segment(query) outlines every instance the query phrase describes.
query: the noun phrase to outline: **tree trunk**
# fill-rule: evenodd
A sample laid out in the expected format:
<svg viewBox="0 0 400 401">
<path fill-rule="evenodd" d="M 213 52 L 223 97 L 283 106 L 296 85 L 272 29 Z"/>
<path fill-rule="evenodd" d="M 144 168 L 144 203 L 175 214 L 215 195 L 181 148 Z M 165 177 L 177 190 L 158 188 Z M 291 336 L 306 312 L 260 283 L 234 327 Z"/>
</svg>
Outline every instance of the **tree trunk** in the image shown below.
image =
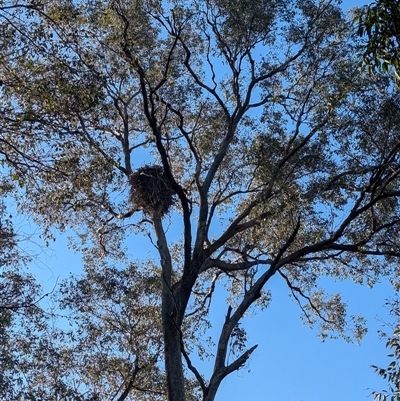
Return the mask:
<svg viewBox="0 0 400 401">
<path fill-rule="evenodd" d="M 162 225 L 161 217 L 156 214 L 152 217 L 157 240 L 157 245 L 161 260 L 162 272 L 162 319 L 164 343 L 165 366 L 167 385 L 167 395 L 168 401 L 186 401 L 181 349 L 181 334 L 179 325 L 177 321 L 177 301 L 172 291 L 172 261 L 164 231 Z"/>
<path fill-rule="evenodd" d="M 174 316 L 170 316 L 166 310 L 169 310 L 168 305 L 169 301 L 164 299 L 163 300 L 163 319 L 164 341 L 165 363 L 167 386 L 167 393 L 168 401 L 186 401 L 183 370 L 182 364 L 181 343 L 181 337 L 174 321 Z"/>
</svg>

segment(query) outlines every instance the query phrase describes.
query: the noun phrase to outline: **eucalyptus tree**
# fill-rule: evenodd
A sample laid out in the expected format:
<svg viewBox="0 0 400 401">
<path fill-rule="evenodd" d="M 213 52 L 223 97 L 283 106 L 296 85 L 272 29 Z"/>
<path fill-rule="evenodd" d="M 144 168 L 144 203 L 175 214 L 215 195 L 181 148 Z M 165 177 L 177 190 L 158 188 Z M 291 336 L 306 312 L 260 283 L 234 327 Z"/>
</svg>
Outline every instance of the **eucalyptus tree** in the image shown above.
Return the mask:
<svg viewBox="0 0 400 401">
<path fill-rule="evenodd" d="M 327 295 L 319 285 L 319 278 L 326 276 L 372 286 L 380 277 L 398 274 L 399 238 L 399 99 L 385 76 L 363 77 L 357 69 L 349 24 L 335 1 L 302 0 L 108 1 L 39 0 L 32 3 L 1 2 L 1 144 L 4 161 L 20 186 L 19 208 L 32 214 L 50 239 L 56 230 L 75 229 L 72 247 L 83 254 L 86 284 L 65 290 L 62 304 L 83 319 L 77 319 L 74 343 L 83 332 L 88 345 L 72 348 L 89 356 L 90 361 L 107 361 L 105 349 L 95 356 L 97 342 L 108 347 L 108 355 L 119 354 L 117 362 L 59 373 L 83 384 L 83 388 L 97 387 L 100 399 L 138 399 L 152 396 L 177 401 L 195 397 L 208 401 L 214 400 L 223 378 L 245 365 L 257 345 L 248 345 L 241 320 L 249 310 L 266 307 L 272 295 L 267 287 L 271 278 L 284 280 L 309 325 L 319 325 L 323 338 L 333 331 L 347 339 L 361 338 L 365 331 L 362 317 L 348 316 L 340 294 Z M 220 335 L 205 346 L 211 304 L 221 301 L 217 291 L 229 294 Z M 134 243 L 142 234 L 155 247 L 158 257 L 148 262 Z M 210 378 L 202 374 L 196 363 L 195 353 L 208 357 L 213 368 Z M 139 327 L 143 342 L 129 343 Z M 145 372 L 138 384 L 137 373 Z M 93 317 L 102 330 L 91 323 Z"/>
</svg>

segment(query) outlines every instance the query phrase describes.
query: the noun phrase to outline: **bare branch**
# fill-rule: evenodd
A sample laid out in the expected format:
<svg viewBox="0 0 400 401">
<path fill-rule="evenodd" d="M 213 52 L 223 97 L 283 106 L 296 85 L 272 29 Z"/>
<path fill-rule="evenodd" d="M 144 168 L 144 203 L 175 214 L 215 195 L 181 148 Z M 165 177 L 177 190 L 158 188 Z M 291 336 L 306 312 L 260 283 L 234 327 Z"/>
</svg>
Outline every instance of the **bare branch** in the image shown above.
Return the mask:
<svg viewBox="0 0 400 401">
<path fill-rule="evenodd" d="M 312 309 L 320 319 L 327 323 L 332 324 L 336 323 L 335 322 L 325 318 L 314 304 L 309 296 L 305 295 L 301 288 L 292 284 L 287 276 L 280 270 L 278 270 L 278 272 L 285 280 L 292 293 L 293 296 L 297 302 L 302 311 L 309 321 L 310 323 L 311 321 L 307 312 L 302 305 L 299 299 L 296 294 L 296 293 L 300 295 L 302 298 L 306 299 L 308 303 Z"/>
<path fill-rule="evenodd" d="M 219 259 L 207 258 L 201 267 L 201 273 L 211 268 L 217 268 L 225 272 L 239 271 L 243 270 L 247 270 L 253 266 L 264 265 L 270 265 L 273 263 L 273 259 L 248 261 L 235 263 L 229 263 Z"/>
<path fill-rule="evenodd" d="M 228 375 L 234 371 L 240 369 L 246 362 L 249 358 L 250 356 L 258 346 L 259 345 L 254 345 L 246 351 L 238 358 L 233 362 L 226 367 L 224 372 L 224 376 Z"/>
<path fill-rule="evenodd" d="M 140 370 L 141 369 L 138 365 L 136 361 L 135 362 L 134 369 L 130 378 L 124 390 L 121 395 L 120 395 L 116 401 L 124 401 L 129 395 L 131 391 L 134 387 L 134 384 L 136 380 L 136 377 Z"/>
</svg>

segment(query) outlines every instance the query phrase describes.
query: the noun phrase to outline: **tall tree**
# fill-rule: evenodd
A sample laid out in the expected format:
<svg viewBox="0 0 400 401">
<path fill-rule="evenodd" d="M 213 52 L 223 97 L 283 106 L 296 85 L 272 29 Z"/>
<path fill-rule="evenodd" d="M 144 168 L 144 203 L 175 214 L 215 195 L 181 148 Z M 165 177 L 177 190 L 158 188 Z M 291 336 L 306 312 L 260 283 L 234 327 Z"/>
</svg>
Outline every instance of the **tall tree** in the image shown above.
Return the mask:
<svg viewBox="0 0 400 401">
<path fill-rule="evenodd" d="M 55 230 L 75 229 L 72 247 L 83 254 L 85 274 L 81 282 L 73 281 L 63 292 L 62 304 L 78 317 L 68 336 L 81 345 L 68 348 L 84 354 L 95 365 L 85 373 L 57 351 L 45 368 L 60 367 L 56 374 L 80 385 L 61 394 L 74 394 L 75 399 L 163 399 L 183 401 L 192 397 L 213 401 L 223 378 L 245 365 L 257 345 L 247 346 L 241 319 L 251 309 L 267 306 L 271 295 L 265 286 L 274 275 L 283 278 L 309 325 L 319 324 L 323 338 L 333 331 L 348 339 L 361 338 L 365 331 L 362 317 L 348 317 L 340 294 L 327 295 L 317 284 L 323 275 L 370 285 L 383 276 L 398 274 L 400 250 L 399 231 L 400 116 L 399 97 L 383 75 L 372 80 L 359 74 L 352 45 L 351 30 L 336 1 L 224 0 L 191 1 L 121 0 L 86 2 L 68 0 L 52 0 L 29 3 L 1 2 L 1 153 L 7 156 L 4 161 L 21 186 L 18 206 L 31 213 L 50 238 Z M 209 328 L 209 307 L 222 287 L 230 295 L 219 337 L 206 350 L 200 338 Z M 134 263 L 135 239 L 144 233 L 157 250 L 159 260 Z M 59 382 L 34 373 L 29 384 L 50 392 L 49 399 L 61 399 Z M 193 355 L 208 352 L 214 368 L 210 378 L 200 374 Z M 33 359 L 24 365 L 41 372 Z"/>
</svg>

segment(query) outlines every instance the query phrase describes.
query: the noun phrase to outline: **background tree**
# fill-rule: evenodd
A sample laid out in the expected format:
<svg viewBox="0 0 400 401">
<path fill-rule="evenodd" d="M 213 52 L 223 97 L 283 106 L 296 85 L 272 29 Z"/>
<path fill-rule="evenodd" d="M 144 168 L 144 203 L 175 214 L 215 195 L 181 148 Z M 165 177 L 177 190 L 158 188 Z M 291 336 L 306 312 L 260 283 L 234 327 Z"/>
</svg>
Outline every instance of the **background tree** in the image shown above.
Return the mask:
<svg viewBox="0 0 400 401">
<path fill-rule="evenodd" d="M 12 327 L 18 326 L 22 319 L 34 319 L 40 312 L 38 304 L 42 296 L 41 288 L 37 283 L 34 276 L 25 270 L 25 264 L 30 261 L 29 255 L 25 254 L 20 248 L 20 243 L 23 239 L 15 230 L 12 220 L 12 216 L 8 214 L 4 199 L 12 192 L 12 184 L 4 177 L 0 177 L 0 195 L 2 200 L 0 202 L 0 363 L 2 367 L 0 374 L 0 396 L 4 395 L 6 399 L 12 399 L 15 385 L 14 376 L 17 371 L 17 360 L 13 354 L 14 344 L 14 338 L 12 334 Z"/>
<path fill-rule="evenodd" d="M 61 285 L 62 304 L 60 302 L 61 295 L 55 292 L 52 306 L 35 319 L 22 321 L 12 327 L 11 337 L 13 342 L 8 351 L 15 357 L 11 373 L 14 381 L 13 394 L 2 388 L 0 394 L 7 399 L 59 400 L 92 401 L 102 399 L 122 401 L 126 399 L 145 400 L 164 400 L 165 385 L 160 364 L 162 347 L 159 313 L 159 290 L 153 287 L 158 284 L 151 275 L 138 278 L 137 266 L 132 266 L 122 272 L 111 268 L 105 268 L 102 272 L 90 273 L 83 280 L 71 279 L 69 283 Z M 130 280 L 136 280 L 133 288 Z"/>
<path fill-rule="evenodd" d="M 366 36 L 368 41 L 363 47 L 363 59 L 364 63 L 376 69 L 386 72 L 393 69 L 397 83 L 398 82 L 400 69 L 400 2 L 394 1 L 379 0 L 363 7 L 357 10 L 357 15 L 354 20 L 358 25 L 358 33 L 361 37 Z M 398 319 L 399 315 L 398 300 L 393 298 L 389 303 L 391 306 L 391 311 L 395 318 L 395 322 L 392 334 L 381 333 L 383 337 L 387 338 L 386 347 L 391 350 L 390 358 L 392 358 L 387 368 L 381 368 L 374 365 L 372 366 L 378 374 L 389 382 L 389 387 L 387 391 L 379 392 L 373 391 L 374 399 L 385 401 L 389 399 L 392 400 L 399 400 L 399 369 L 398 365 L 399 357 L 399 328 Z M 398 292 L 398 283 L 395 283 L 395 288 Z"/>
<path fill-rule="evenodd" d="M 391 66 L 394 70 L 396 78 L 400 79 L 400 2 L 397 0 L 379 0 L 359 9 L 356 16 L 355 21 L 357 20 L 359 36 L 367 36 L 367 42 L 363 48 L 363 57 L 366 64 L 376 68 L 380 68 L 387 72 Z"/>
<path fill-rule="evenodd" d="M 376 373 L 388 382 L 388 389 L 381 392 L 373 391 L 374 400 L 383 401 L 398 401 L 400 398 L 400 344 L 399 340 L 400 332 L 399 316 L 400 318 L 399 300 L 398 296 L 390 299 L 387 304 L 390 308 L 390 312 L 395 322 L 389 326 L 392 332 L 390 334 L 385 331 L 380 332 L 382 338 L 386 339 L 386 348 L 390 349 L 390 354 L 388 356 L 390 359 L 389 365 L 385 368 L 379 367 L 375 365 L 372 365 Z M 397 282 L 396 286 L 398 286 Z"/>
<path fill-rule="evenodd" d="M 372 81 L 358 72 L 350 26 L 335 1 L 233 1 L 218 0 L 174 2 L 142 1 L 81 2 L 55 0 L 25 4 L 2 2 L 1 21 L 2 36 L 0 117 L 3 161 L 20 186 L 18 208 L 31 214 L 50 239 L 57 230 L 73 229 L 72 247 L 83 254 L 85 276 L 63 288 L 60 303 L 72 313 L 72 332 L 53 335 L 47 364 L 40 364 L 40 352 L 34 352 L 24 363 L 28 370 L 30 397 L 60 399 L 70 394 L 77 399 L 164 399 L 182 401 L 191 398 L 213 401 L 223 378 L 244 366 L 257 345 L 248 346 L 241 320 L 250 310 L 267 306 L 271 296 L 266 286 L 274 275 L 283 278 L 309 325 L 318 325 L 323 339 L 332 332 L 348 339 L 360 339 L 365 332 L 363 317 L 346 315 L 346 305 L 339 294 L 327 295 L 319 285 L 319 278 L 327 276 L 371 286 L 383 276 L 397 276 L 399 264 L 399 97 L 386 77 L 377 75 Z M 206 345 L 200 340 L 208 334 L 210 305 L 218 292 L 230 294 L 219 336 Z M 144 233 L 155 247 L 158 258 L 135 263 L 134 240 Z M 195 355 L 208 356 L 214 368 L 209 378 L 202 375 L 195 363 Z M 36 326 L 30 345 L 17 347 L 19 354 L 36 342 L 41 345 L 47 322 Z M 96 364 L 93 370 L 75 367 L 70 349 Z"/>
</svg>

